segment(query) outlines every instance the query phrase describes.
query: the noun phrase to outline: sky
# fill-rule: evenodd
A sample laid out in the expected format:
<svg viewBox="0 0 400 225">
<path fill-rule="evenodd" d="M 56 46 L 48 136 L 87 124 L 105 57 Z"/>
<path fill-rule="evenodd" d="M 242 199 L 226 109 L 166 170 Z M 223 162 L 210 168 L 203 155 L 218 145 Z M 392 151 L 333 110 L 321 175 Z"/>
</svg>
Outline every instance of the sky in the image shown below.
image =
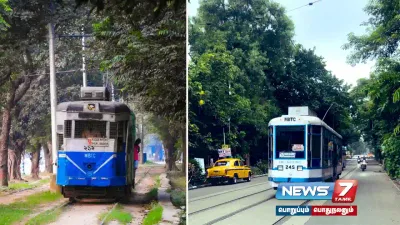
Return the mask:
<svg viewBox="0 0 400 225">
<path fill-rule="evenodd" d="M 359 25 L 368 20 L 369 16 L 362 10 L 367 4 L 369 0 L 322 0 L 311 5 L 287 13 L 295 25 L 295 41 L 301 44 L 307 48 L 314 48 L 317 55 L 321 56 L 325 59 L 326 69 L 331 71 L 335 76 L 349 84 L 355 86 L 358 79 L 369 77 L 370 72 L 373 68 L 374 62 L 369 62 L 365 64 L 358 64 L 354 67 L 346 62 L 346 58 L 350 54 L 350 50 L 343 50 L 342 47 L 347 41 L 347 35 L 351 32 L 360 35 L 365 33 L 366 27 Z M 284 6 L 289 11 L 314 1 L 316 0 L 274 0 Z M 188 7 L 188 13 L 190 17 L 196 15 L 199 4 L 199 0 L 190 0 Z"/>
</svg>

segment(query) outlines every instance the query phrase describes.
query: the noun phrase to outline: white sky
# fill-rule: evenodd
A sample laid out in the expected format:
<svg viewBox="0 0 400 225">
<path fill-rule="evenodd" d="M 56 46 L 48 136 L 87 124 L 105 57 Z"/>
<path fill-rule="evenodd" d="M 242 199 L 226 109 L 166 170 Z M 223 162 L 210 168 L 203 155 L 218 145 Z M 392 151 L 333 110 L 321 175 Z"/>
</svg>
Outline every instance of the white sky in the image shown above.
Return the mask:
<svg viewBox="0 0 400 225">
<path fill-rule="evenodd" d="M 368 2 L 368 0 L 323 0 L 311 6 L 301 8 L 288 13 L 295 26 L 295 41 L 308 48 L 316 47 L 316 54 L 323 57 L 326 62 L 326 69 L 332 71 L 335 76 L 349 84 L 356 85 L 357 79 L 369 77 L 374 62 L 369 62 L 366 64 L 359 64 L 353 67 L 346 62 L 346 57 L 351 53 L 342 49 L 343 44 L 347 43 L 347 36 L 351 31 L 358 35 L 365 33 L 365 27 L 361 27 L 360 24 L 369 18 L 367 14 L 362 11 Z M 289 11 L 303 5 L 305 5 L 315 0 L 274 0 L 281 4 Z M 196 16 L 199 5 L 199 0 L 190 0 L 188 7 L 188 12 L 189 16 Z"/>
</svg>

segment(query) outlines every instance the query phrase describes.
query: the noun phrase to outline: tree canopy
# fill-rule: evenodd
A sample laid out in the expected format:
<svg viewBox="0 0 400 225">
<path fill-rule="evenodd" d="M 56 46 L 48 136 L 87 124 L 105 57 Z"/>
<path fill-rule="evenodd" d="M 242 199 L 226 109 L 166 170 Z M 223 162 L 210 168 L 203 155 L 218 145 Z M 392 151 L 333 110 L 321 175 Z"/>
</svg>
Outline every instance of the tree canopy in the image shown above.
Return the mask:
<svg viewBox="0 0 400 225">
<path fill-rule="evenodd" d="M 191 18 L 189 26 L 190 61 L 189 70 L 189 153 L 191 157 L 213 155 L 212 150 L 220 149 L 223 142 L 223 130 L 226 134 L 226 143 L 232 147 L 233 153 L 243 156 L 250 154 L 252 163 L 261 158 L 266 158 L 268 120 L 286 113 L 289 106 L 309 106 L 322 118 L 328 109 L 333 104 L 325 119 L 327 124 L 343 135 L 345 144 L 359 139 L 359 135 L 352 123 L 351 115 L 353 102 L 348 91 L 350 87 L 326 70 L 323 58 L 316 55 L 314 51 L 293 42 L 294 27 L 292 22 L 285 13 L 285 9 L 277 3 L 265 0 L 245 1 L 228 1 L 211 0 L 201 2 L 197 17 Z"/>
<path fill-rule="evenodd" d="M 377 59 L 376 68 L 368 79 L 359 80 L 358 84 L 352 92 L 352 97 L 356 104 L 357 110 L 355 116 L 355 120 L 357 127 L 361 130 L 365 140 L 372 145 L 377 159 L 385 159 L 386 169 L 391 177 L 400 177 L 400 146 L 398 141 L 400 132 L 400 66 L 398 46 L 400 40 L 398 27 L 400 23 L 400 18 L 398 14 L 400 4 L 400 0 L 394 0 L 388 1 L 379 0 L 370 2 L 364 10 L 370 17 L 368 21 L 362 24 L 368 28 L 368 33 L 360 36 L 349 34 L 348 43 L 344 45 L 344 49 L 352 49 L 353 51 L 349 58 L 350 62 L 355 63 L 364 62 L 370 59 Z"/>
</svg>

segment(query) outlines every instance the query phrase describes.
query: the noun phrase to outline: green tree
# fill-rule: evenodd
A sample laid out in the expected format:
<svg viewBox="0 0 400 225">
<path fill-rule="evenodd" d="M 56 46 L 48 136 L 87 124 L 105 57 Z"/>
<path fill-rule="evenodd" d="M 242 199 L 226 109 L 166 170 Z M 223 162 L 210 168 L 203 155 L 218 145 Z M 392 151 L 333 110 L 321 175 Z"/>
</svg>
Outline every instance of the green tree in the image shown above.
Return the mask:
<svg viewBox="0 0 400 225">
<path fill-rule="evenodd" d="M 358 139 L 359 135 L 353 125 L 349 107 L 353 104 L 348 92 L 350 87 L 339 80 L 326 70 L 322 57 L 317 56 L 313 50 L 308 50 L 298 44 L 293 44 L 293 24 L 285 13 L 285 9 L 278 4 L 267 0 L 245 1 L 231 1 L 227 2 L 216 0 L 200 2 L 199 15 L 191 19 L 189 26 L 189 37 L 191 61 L 189 67 L 189 139 L 190 155 L 199 157 L 216 156 L 216 151 L 223 143 L 223 129 L 227 135 L 227 143 L 233 148 L 233 154 L 246 158 L 250 156 L 252 163 L 261 158 L 266 158 L 267 126 L 269 120 L 287 112 L 288 106 L 301 105 L 310 106 L 322 118 L 330 106 L 335 103 L 325 118 L 325 122 L 336 130 L 343 134 L 345 144 Z"/>
<path fill-rule="evenodd" d="M 4 19 L 4 15 L 8 14 L 11 10 L 11 9 L 8 4 L 8 0 L 0 0 L 0 30 L 4 31 L 5 30 L 10 26 Z"/>
<path fill-rule="evenodd" d="M 400 20 L 398 13 L 400 6 L 400 1 L 396 0 L 390 1 L 376 0 L 369 3 L 365 9 L 365 12 L 370 15 L 370 19 L 363 25 L 368 27 L 368 33 L 360 36 L 349 34 L 348 43 L 344 45 L 344 49 L 352 49 L 353 51 L 348 60 L 353 64 L 372 59 L 377 59 L 377 68 L 371 75 L 370 80 L 361 80 L 352 95 L 358 100 L 357 105 L 358 109 L 357 116 L 358 123 L 367 139 L 371 144 L 375 151 L 377 159 L 382 159 L 382 143 L 389 148 L 387 155 L 385 151 L 385 161 L 388 162 L 387 167 L 389 175 L 395 177 L 399 177 L 398 171 L 400 167 L 397 160 L 400 156 L 400 152 L 397 140 L 400 130 L 399 108 L 400 106 L 400 86 L 399 82 L 400 76 L 398 52 L 398 48 L 400 37 L 397 27 Z"/>
</svg>

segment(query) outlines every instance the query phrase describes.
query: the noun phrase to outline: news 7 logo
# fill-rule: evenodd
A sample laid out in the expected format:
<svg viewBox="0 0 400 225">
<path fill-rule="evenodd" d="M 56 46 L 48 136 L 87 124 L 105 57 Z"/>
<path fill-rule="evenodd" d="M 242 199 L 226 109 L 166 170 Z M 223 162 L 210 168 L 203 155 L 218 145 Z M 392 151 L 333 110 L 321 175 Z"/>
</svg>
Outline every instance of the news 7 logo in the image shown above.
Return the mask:
<svg viewBox="0 0 400 225">
<path fill-rule="evenodd" d="M 357 180 L 339 180 L 334 183 L 317 182 L 303 183 L 283 183 L 279 184 L 278 189 L 276 194 L 276 198 L 282 200 L 332 200 L 333 203 L 350 203 L 354 202 L 356 194 L 358 184 Z"/>
<path fill-rule="evenodd" d="M 354 202 L 358 185 L 358 181 L 356 180 L 339 180 L 335 182 L 334 193 L 333 191 L 332 202 L 335 203 L 350 203 Z"/>
</svg>

